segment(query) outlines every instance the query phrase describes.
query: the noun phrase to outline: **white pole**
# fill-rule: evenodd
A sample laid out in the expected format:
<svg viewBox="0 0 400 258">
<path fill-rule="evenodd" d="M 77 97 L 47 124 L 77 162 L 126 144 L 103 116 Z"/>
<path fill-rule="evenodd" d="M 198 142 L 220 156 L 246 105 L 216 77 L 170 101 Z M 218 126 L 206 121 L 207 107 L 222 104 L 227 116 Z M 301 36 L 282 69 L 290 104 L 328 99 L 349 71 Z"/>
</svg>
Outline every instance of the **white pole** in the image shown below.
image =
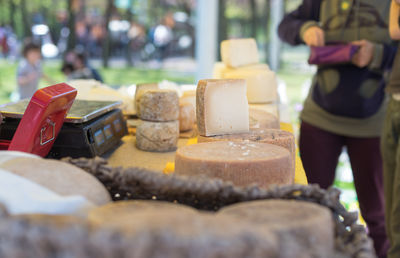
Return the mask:
<svg viewBox="0 0 400 258">
<path fill-rule="evenodd" d="M 275 71 L 279 68 L 280 62 L 280 55 L 282 44 L 280 40 L 277 32 L 279 24 L 283 18 L 284 14 L 284 0 L 270 0 L 271 20 L 270 37 L 269 35 L 270 40 L 268 58 L 269 63 L 271 70 Z"/>
<path fill-rule="evenodd" d="M 218 17 L 218 0 L 198 0 L 197 3 L 196 42 L 196 49 L 197 71 L 196 80 L 212 78 L 213 65 L 216 62 L 217 50 Z"/>
</svg>

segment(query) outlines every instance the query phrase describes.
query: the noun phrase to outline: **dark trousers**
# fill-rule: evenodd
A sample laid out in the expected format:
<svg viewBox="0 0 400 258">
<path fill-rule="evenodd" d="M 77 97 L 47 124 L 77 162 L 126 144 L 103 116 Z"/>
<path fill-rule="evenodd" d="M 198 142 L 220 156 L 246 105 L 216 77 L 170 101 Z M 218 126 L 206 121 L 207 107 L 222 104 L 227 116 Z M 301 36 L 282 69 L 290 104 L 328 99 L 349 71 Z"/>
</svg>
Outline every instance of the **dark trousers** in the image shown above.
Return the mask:
<svg viewBox="0 0 400 258">
<path fill-rule="evenodd" d="M 384 127 L 384 132 L 382 138 L 382 152 L 384 164 L 384 182 L 386 206 L 386 228 L 391 247 L 390 248 L 388 254 L 388 258 L 396 258 L 400 257 L 400 143 L 399 139 L 400 135 L 400 101 L 398 101 L 391 99 L 388 106 Z"/>
<path fill-rule="evenodd" d="M 382 158 L 380 152 L 380 138 L 359 138 L 343 136 L 331 133 L 313 126 L 302 121 L 300 132 L 300 153 L 303 164 L 309 183 L 315 183 L 326 189 L 333 184 L 338 160 L 344 146 L 346 146 L 351 164 L 355 186 L 360 206 L 361 214 L 366 222 L 368 227 L 370 237 L 373 239 L 376 252 L 379 258 L 385 257 L 389 245 L 385 230 L 384 203 Z"/>
</svg>

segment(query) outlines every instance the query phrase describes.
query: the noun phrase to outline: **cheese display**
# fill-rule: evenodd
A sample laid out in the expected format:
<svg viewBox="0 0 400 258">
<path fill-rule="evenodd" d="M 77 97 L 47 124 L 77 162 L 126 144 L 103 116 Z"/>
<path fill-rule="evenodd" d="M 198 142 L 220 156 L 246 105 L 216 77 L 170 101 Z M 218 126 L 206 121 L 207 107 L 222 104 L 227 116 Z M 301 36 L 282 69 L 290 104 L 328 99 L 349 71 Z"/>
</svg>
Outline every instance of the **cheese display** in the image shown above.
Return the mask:
<svg viewBox="0 0 400 258">
<path fill-rule="evenodd" d="M 283 184 L 292 184 L 294 180 L 294 170 L 292 164 L 292 155 L 288 150 L 282 147 L 266 143 L 221 141 L 215 142 L 201 143 L 178 148 L 175 159 L 175 173 L 181 175 L 197 176 L 202 175 L 229 181 L 238 186 L 247 186 L 253 184 L 257 184 L 261 187 L 267 188 L 274 184 L 282 185 Z"/>
<path fill-rule="evenodd" d="M 190 103 L 181 102 L 179 105 L 179 128 L 180 132 L 183 132 L 191 130 L 194 128 L 195 120 L 195 110 L 192 104 Z"/>
<path fill-rule="evenodd" d="M 209 80 L 200 80 L 197 87 L 196 98 L 196 111 L 198 131 L 200 135 L 209 136 L 215 135 L 248 132 L 249 130 L 249 117 L 248 104 L 246 96 L 246 86 L 244 80 L 225 80 L 211 79 Z"/>
<path fill-rule="evenodd" d="M 138 105 L 138 101 L 143 94 L 145 92 L 151 90 L 155 90 L 159 89 L 159 87 L 158 83 L 150 83 L 146 84 L 140 84 L 136 85 L 135 98 L 135 108 L 136 112 L 140 112 L 138 110 L 139 106 Z"/>
<path fill-rule="evenodd" d="M 256 41 L 251 38 L 246 38 L 244 39 L 235 39 L 225 40 L 221 42 L 221 59 L 227 66 L 232 67 L 238 67 L 253 64 L 259 63 L 259 56 Z"/>
<path fill-rule="evenodd" d="M 225 215 L 230 215 L 240 219 L 241 221 L 245 221 L 253 223 L 261 228 L 267 228 L 275 233 L 278 237 L 281 243 L 286 243 L 288 247 L 281 250 L 281 257 L 300 257 L 299 254 L 303 257 L 333 257 L 334 247 L 334 226 L 331 212 L 328 208 L 308 202 L 290 200 L 262 200 L 236 204 L 222 209 L 218 214 Z"/>
<path fill-rule="evenodd" d="M 250 129 L 254 129 L 258 128 L 265 129 L 279 129 L 280 127 L 279 119 L 274 115 L 268 112 L 258 109 L 253 108 L 249 108 L 249 115 Z"/>
<path fill-rule="evenodd" d="M 267 69 L 244 69 L 240 68 L 224 73 L 224 79 L 245 79 L 247 87 L 247 97 L 250 104 L 274 102 L 278 99 L 277 90 L 277 82 L 275 77 L 275 73 Z"/>
<path fill-rule="evenodd" d="M 175 151 L 179 137 L 179 121 L 163 122 L 158 122 L 142 121 L 137 125 L 136 136 L 136 145 L 138 149 L 146 151 L 155 152 L 162 152 Z"/>
<path fill-rule="evenodd" d="M 25 157 L 11 159 L 0 164 L 0 168 L 23 177 L 51 190 L 54 192 L 63 196 L 77 195 L 81 195 L 94 204 L 99 205 L 105 204 L 111 201 L 110 195 L 106 189 L 95 177 L 81 169 L 66 163 L 54 160 Z"/>
<path fill-rule="evenodd" d="M 140 119 L 149 121 L 162 122 L 178 120 L 179 118 L 179 99 L 176 91 L 172 90 L 148 90 L 143 93 L 140 97 L 138 101 L 138 115 Z"/>
</svg>

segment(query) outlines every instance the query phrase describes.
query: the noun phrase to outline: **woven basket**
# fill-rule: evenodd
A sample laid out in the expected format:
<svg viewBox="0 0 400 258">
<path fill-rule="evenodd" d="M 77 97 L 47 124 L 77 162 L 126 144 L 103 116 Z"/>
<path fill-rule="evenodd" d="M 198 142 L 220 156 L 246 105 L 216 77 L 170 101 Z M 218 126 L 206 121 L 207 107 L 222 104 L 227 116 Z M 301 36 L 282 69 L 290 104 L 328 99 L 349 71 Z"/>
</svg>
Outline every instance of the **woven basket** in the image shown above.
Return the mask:
<svg viewBox="0 0 400 258">
<path fill-rule="evenodd" d="M 107 165 L 106 161 L 100 158 L 90 159 L 72 159 L 68 158 L 63 160 L 83 169 L 96 177 L 106 186 L 114 201 L 138 199 L 145 200 L 157 200 L 175 202 L 193 207 L 200 210 L 216 211 L 225 206 L 241 202 L 265 199 L 288 199 L 312 202 L 329 208 L 332 212 L 335 225 L 335 246 L 337 253 L 335 257 L 346 257 L 363 258 L 376 257 L 371 240 L 367 235 L 364 227 L 357 224 L 358 214 L 346 211 L 339 201 L 340 192 L 334 188 L 326 190 L 321 189 L 316 185 L 305 186 L 299 185 L 276 187 L 266 190 L 253 186 L 245 188 L 239 188 L 220 180 L 201 177 L 189 177 L 161 174 L 138 168 L 130 168 L 124 169 L 119 167 L 113 168 Z M 8 216 L 0 211 L 0 218 L 4 216 L 0 223 L 0 257 L 129 257 L 129 251 L 132 246 L 132 241 L 118 233 L 107 230 L 98 230 L 93 233 L 86 221 L 72 222 L 66 222 L 67 226 L 60 229 L 45 223 L 37 223 L 21 218 Z M 10 255 L 11 249 L 13 256 L 4 256 Z"/>
</svg>

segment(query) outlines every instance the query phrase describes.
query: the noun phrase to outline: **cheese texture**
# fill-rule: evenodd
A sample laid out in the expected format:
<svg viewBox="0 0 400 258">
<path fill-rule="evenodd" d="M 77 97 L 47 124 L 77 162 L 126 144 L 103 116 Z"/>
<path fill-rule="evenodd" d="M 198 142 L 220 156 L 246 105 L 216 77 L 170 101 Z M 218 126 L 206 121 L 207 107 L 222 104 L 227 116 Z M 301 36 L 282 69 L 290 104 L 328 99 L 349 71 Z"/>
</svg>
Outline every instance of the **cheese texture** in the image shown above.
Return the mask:
<svg viewBox="0 0 400 258">
<path fill-rule="evenodd" d="M 180 132 L 183 132 L 191 130 L 194 128 L 195 120 L 195 110 L 192 104 L 190 103 L 184 102 L 179 104 L 179 126 Z"/>
<path fill-rule="evenodd" d="M 228 135 L 224 135 L 214 136 L 208 137 L 198 136 L 198 143 L 213 142 L 223 141 L 244 142 L 251 142 L 266 143 L 271 144 L 282 147 L 286 149 L 290 152 L 291 156 L 291 160 L 290 161 L 292 165 L 293 173 L 295 168 L 295 157 L 296 153 L 295 148 L 295 139 L 293 134 L 289 132 L 277 129 L 251 129 L 250 132 L 246 133 Z"/>
<path fill-rule="evenodd" d="M 246 96 L 246 86 L 244 80 L 225 80 L 212 79 L 208 80 L 200 80 L 198 84 L 196 95 L 196 107 L 197 125 L 199 134 L 206 136 L 247 132 L 249 131 L 249 117 L 248 104 Z"/>
<path fill-rule="evenodd" d="M 259 56 L 257 46 L 255 39 L 251 38 L 247 38 L 243 39 L 235 39 L 225 40 L 221 42 L 221 58 L 223 62 L 229 67 L 238 67 L 253 64 L 259 63 Z"/>
<path fill-rule="evenodd" d="M 137 127 L 136 134 L 136 145 L 138 149 L 151 152 L 162 152 L 175 151 L 179 137 L 179 121 L 163 122 L 159 122 L 141 121 Z"/>
<path fill-rule="evenodd" d="M 274 232 L 279 239 L 279 243 L 285 243 L 286 248 L 281 249 L 280 257 L 333 257 L 335 239 L 334 226 L 331 212 L 328 208 L 309 202 L 290 200 L 262 200 L 235 204 L 227 207 L 220 210 L 218 215 L 229 215 L 240 219 L 244 222 L 250 222 L 261 228 L 266 228 Z"/>
<path fill-rule="evenodd" d="M 224 79 L 245 79 L 247 87 L 247 96 L 249 104 L 266 103 L 273 102 L 277 101 L 278 96 L 277 91 L 277 83 L 274 72 L 273 72 L 268 69 L 256 69 L 240 68 L 224 73 Z"/>
<path fill-rule="evenodd" d="M 249 108 L 249 115 L 250 129 L 255 129 L 259 128 L 264 129 L 279 129 L 280 127 L 279 119 L 274 115 L 268 112 L 262 110 L 251 108 Z"/>
<path fill-rule="evenodd" d="M 138 114 L 139 118 L 143 120 L 152 121 L 162 122 L 178 120 L 179 118 L 179 99 L 176 91 L 172 90 L 148 90 L 142 94 L 138 101 L 138 107 L 139 105 Z"/>
<path fill-rule="evenodd" d="M 146 84 L 140 84 L 136 85 L 135 98 L 135 108 L 136 112 L 140 112 L 137 110 L 139 109 L 138 102 L 140 98 L 143 94 L 145 92 L 151 90 L 155 90 L 159 89 L 159 87 L 158 83 L 150 83 Z"/>
<path fill-rule="evenodd" d="M 186 146 L 178 149 L 176 154 L 175 163 L 175 174 L 194 176 L 203 175 L 214 178 L 219 178 L 225 181 L 229 181 L 238 186 L 247 186 L 253 184 L 257 184 L 261 187 L 267 188 L 272 185 L 276 184 L 280 185 L 287 184 L 292 184 L 294 180 L 294 172 L 291 161 L 291 155 L 289 151 L 279 146 L 265 143 L 249 142 L 238 142 L 223 141 L 219 142 L 202 143 Z"/>
<path fill-rule="evenodd" d="M 261 110 L 270 113 L 278 118 L 280 117 L 279 115 L 279 111 L 278 104 L 276 103 L 270 103 L 266 104 L 249 104 L 249 110 L 252 109 Z"/>
</svg>

